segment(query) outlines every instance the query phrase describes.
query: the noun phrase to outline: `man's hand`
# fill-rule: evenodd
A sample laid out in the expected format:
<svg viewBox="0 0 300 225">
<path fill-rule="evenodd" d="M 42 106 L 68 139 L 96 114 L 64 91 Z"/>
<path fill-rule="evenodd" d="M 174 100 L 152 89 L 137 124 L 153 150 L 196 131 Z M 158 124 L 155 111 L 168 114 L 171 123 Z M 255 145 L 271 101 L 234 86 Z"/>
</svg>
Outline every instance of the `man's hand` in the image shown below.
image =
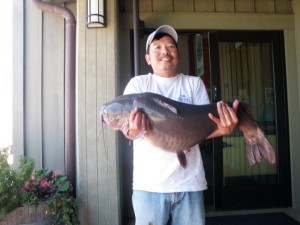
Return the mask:
<svg viewBox="0 0 300 225">
<path fill-rule="evenodd" d="M 127 138 L 132 140 L 137 138 L 141 136 L 147 132 L 148 131 L 152 129 L 151 125 L 146 115 L 141 111 L 137 108 L 136 108 L 132 111 L 131 112 L 129 117 L 129 121 L 128 129 L 124 130 L 122 130 L 123 133 Z"/>
<path fill-rule="evenodd" d="M 221 101 L 217 103 L 217 108 L 219 116 L 219 118 L 214 116 L 210 113 L 208 115 L 211 120 L 215 122 L 218 128 L 218 129 L 206 138 L 212 138 L 216 137 L 230 134 L 235 130 L 236 126 L 238 123 L 238 119 L 236 114 L 239 102 L 238 100 L 235 100 L 232 108 L 227 104 Z"/>
</svg>

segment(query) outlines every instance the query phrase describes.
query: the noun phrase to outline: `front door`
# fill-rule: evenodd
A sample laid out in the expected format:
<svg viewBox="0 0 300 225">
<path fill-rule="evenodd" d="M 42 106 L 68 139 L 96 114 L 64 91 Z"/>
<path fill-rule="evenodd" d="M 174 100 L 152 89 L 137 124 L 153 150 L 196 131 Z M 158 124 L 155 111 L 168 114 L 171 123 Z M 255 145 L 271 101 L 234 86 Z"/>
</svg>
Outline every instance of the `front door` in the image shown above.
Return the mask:
<svg viewBox="0 0 300 225">
<path fill-rule="evenodd" d="M 249 104 L 251 109 L 250 113 L 259 123 L 273 147 L 276 153 L 277 160 L 275 165 L 271 165 L 264 161 L 258 165 L 250 166 L 247 160 L 243 138 L 241 132 L 236 132 L 228 136 L 217 138 L 212 141 L 213 152 L 212 156 L 213 178 L 207 178 L 212 181 L 210 185 L 211 190 L 206 192 L 206 205 L 215 209 L 233 209 L 275 207 L 285 207 L 291 205 L 291 194 L 289 164 L 289 147 L 285 73 L 283 41 L 283 32 L 210 32 L 209 37 L 211 90 L 211 96 L 213 103 L 220 100 L 229 101 L 238 99 Z"/>
</svg>

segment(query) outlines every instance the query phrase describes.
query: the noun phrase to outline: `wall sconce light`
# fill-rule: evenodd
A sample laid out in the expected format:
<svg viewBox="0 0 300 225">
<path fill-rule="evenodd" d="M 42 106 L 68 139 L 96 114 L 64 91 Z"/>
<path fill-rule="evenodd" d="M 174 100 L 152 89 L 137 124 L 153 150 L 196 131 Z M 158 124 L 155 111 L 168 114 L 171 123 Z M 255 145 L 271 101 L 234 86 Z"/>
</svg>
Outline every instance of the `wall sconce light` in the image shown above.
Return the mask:
<svg viewBox="0 0 300 225">
<path fill-rule="evenodd" d="M 87 0 L 87 27 L 90 28 L 102 28 L 106 26 L 105 15 L 105 0 Z"/>
</svg>

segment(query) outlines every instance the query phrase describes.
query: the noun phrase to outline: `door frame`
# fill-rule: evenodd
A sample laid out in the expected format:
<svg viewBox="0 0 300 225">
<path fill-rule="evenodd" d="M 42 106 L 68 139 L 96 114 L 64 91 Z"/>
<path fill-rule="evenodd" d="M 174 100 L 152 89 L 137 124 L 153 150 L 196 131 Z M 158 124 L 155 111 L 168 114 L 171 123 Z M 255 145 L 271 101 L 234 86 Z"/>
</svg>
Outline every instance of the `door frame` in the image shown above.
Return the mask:
<svg viewBox="0 0 300 225">
<path fill-rule="evenodd" d="M 209 33 L 210 64 L 211 84 L 211 89 L 212 103 L 221 100 L 220 69 L 218 57 L 219 52 L 218 45 L 219 42 L 272 42 L 273 65 L 275 98 L 276 105 L 277 123 L 276 122 L 277 132 L 277 144 L 278 154 L 277 152 L 278 180 L 278 185 L 275 187 L 263 187 L 260 194 L 269 195 L 271 196 L 265 196 L 267 202 L 262 202 L 256 205 L 244 205 L 243 208 L 258 208 L 267 206 L 274 207 L 284 207 L 291 206 L 292 202 L 291 193 L 290 156 L 289 144 L 288 113 L 285 69 L 283 31 L 218 31 Z M 243 196 L 248 194 L 242 190 L 235 190 L 224 192 L 223 183 L 223 162 L 222 141 L 222 137 L 213 139 L 213 147 L 214 187 L 214 203 L 215 209 L 233 209 L 241 208 L 241 205 L 231 205 L 230 202 L 224 202 L 224 195 L 231 195 L 227 197 L 239 198 L 243 198 Z M 260 191 L 253 189 L 254 193 Z"/>
</svg>

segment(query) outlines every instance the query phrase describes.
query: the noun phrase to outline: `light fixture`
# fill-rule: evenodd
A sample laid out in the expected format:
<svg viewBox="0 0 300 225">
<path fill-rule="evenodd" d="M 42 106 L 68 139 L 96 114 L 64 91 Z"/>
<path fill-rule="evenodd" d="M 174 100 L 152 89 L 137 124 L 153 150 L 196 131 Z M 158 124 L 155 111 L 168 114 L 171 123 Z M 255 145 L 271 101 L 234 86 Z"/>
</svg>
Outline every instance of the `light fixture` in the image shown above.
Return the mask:
<svg viewBox="0 0 300 225">
<path fill-rule="evenodd" d="M 105 15 L 105 0 L 87 0 L 87 27 L 90 28 L 102 28 L 106 26 Z"/>
</svg>

